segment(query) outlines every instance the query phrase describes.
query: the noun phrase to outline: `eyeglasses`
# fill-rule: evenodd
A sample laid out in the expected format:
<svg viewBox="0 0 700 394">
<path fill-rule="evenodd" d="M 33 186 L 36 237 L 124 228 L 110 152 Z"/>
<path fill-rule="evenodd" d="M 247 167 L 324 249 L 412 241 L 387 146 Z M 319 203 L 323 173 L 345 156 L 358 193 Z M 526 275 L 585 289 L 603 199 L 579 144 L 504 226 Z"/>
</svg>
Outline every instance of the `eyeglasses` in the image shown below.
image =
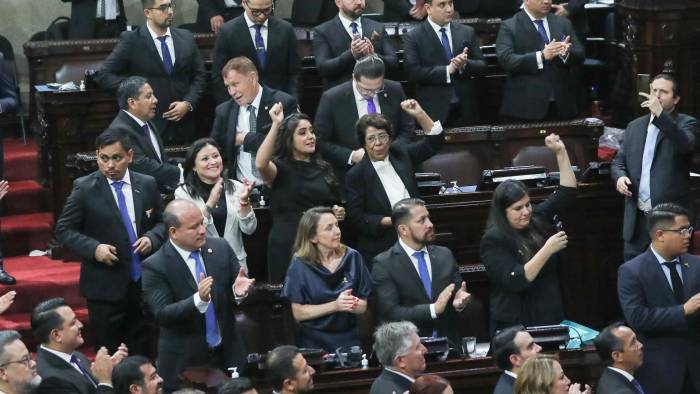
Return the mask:
<svg viewBox="0 0 700 394">
<path fill-rule="evenodd" d="M 169 8 L 170 9 L 174 11 L 175 7 L 175 3 L 173 2 L 169 3 L 168 3 L 160 5 L 159 7 L 149 8 L 147 9 L 154 10 L 158 10 L 162 12 L 167 12 Z"/>
<path fill-rule="evenodd" d="M 390 137 L 388 133 L 384 132 L 378 134 L 372 135 L 366 138 L 366 143 L 371 146 L 372 146 L 379 142 L 380 143 L 384 143 L 388 142 Z"/>
<path fill-rule="evenodd" d="M 661 231 L 665 231 L 674 232 L 684 237 L 690 237 L 693 233 L 694 228 L 691 225 L 690 227 L 678 229 L 661 229 Z"/>
<path fill-rule="evenodd" d="M 360 94 L 361 95 L 366 98 L 372 98 L 376 96 L 377 95 L 382 94 L 385 90 L 385 89 L 384 85 L 376 89 L 368 89 L 361 86 L 357 83 L 356 82 L 357 90 Z"/>
<path fill-rule="evenodd" d="M 261 9 L 254 9 L 249 6 L 248 7 L 249 10 L 251 14 L 255 17 L 266 16 L 270 14 L 274 11 L 274 3 L 272 3 L 272 6 L 267 8 Z M 248 4 L 248 2 L 245 3 Z"/>
<path fill-rule="evenodd" d="M 3 364 L 0 364 L 0 367 L 4 367 L 10 364 L 16 363 L 20 363 L 25 365 L 28 369 L 29 368 L 32 361 L 33 361 L 32 357 L 28 354 L 27 354 L 19 360 L 11 361 L 8 362 Z"/>
</svg>

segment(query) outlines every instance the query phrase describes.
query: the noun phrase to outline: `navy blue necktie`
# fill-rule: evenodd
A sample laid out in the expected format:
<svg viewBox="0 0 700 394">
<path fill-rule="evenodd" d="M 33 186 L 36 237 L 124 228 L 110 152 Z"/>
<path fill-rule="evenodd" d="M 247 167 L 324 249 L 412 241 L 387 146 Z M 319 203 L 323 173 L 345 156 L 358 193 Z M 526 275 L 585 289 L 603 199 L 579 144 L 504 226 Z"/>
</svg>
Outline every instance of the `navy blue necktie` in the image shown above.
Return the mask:
<svg viewBox="0 0 700 394">
<path fill-rule="evenodd" d="M 537 31 L 545 45 L 549 44 L 549 39 L 544 26 L 544 21 L 540 19 L 533 20 L 537 26 Z"/>
<path fill-rule="evenodd" d="M 146 140 L 147 141 L 149 145 L 153 150 L 156 155 L 156 159 L 160 162 L 161 162 L 160 156 L 158 154 L 152 141 L 150 134 L 150 129 L 147 123 L 142 126 Z"/>
<path fill-rule="evenodd" d="M 212 299 L 209 304 L 205 313 L 205 322 L 206 340 L 209 347 L 213 348 L 220 344 L 221 340 L 218 331 L 217 322 L 214 305 Z M 206 278 L 206 272 L 200 257 L 199 251 L 193 251 L 189 256 L 195 260 L 195 270 L 198 284 L 202 275 Z"/>
<path fill-rule="evenodd" d="M 168 35 L 157 37 L 160 42 L 161 46 L 162 57 L 164 68 L 167 74 L 172 74 L 173 68 L 173 62 L 166 42 Z"/>
<path fill-rule="evenodd" d="M 642 387 L 640 383 L 635 379 L 634 378 L 631 382 L 635 388 L 638 393 L 639 394 L 645 394 L 645 392 Z"/>
<path fill-rule="evenodd" d="M 82 374 L 89 383 L 94 387 L 98 386 L 97 385 L 96 383 L 90 375 L 90 373 L 84 369 L 82 365 L 79 362 L 78 358 L 73 354 L 71 357 L 70 362 L 76 365 Z"/>
<path fill-rule="evenodd" d="M 266 52 L 264 40 L 262 36 L 261 31 L 262 25 L 258 24 L 255 24 L 255 44 L 257 55 L 261 68 L 264 68 L 266 63 Z"/>
<path fill-rule="evenodd" d="M 440 27 L 441 37 L 441 42 L 445 52 L 448 62 L 452 61 L 453 56 L 451 48 L 448 37 L 446 33 L 446 28 L 442 27 L 441 29 Z"/>
<path fill-rule="evenodd" d="M 137 238 L 134 227 L 130 218 L 124 193 L 123 193 L 122 188 L 125 182 L 123 181 L 114 181 L 112 184 L 116 192 L 119 211 L 123 224 L 127 232 L 131 248 L 131 278 L 134 282 L 138 281 L 141 276 L 141 267 L 139 255 L 134 250 L 132 245 L 136 242 Z"/>
<path fill-rule="evenodd" d="M 350 25 L 353 36 L 359 36 L 358 24 L 355 22 L 351 22 Z"/>
</svg>

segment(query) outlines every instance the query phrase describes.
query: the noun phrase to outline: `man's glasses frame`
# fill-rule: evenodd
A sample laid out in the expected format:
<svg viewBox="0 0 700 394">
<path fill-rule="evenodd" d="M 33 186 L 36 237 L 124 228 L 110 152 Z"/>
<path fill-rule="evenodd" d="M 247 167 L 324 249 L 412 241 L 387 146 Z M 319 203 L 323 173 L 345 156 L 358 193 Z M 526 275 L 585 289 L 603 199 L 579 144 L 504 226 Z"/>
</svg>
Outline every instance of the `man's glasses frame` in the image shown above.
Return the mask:
<svg viewBox="0 0 700 394">
<path fill-rule="evenodd" d="M 659 229 L 662 231 L 667 231 L 676 233 L 684 237 L 688 237 L 692 236 L 694 228 L 690 226 L 686 228 L 676 229 Z"/>
<path fill-rule="evenodd" d="M 167 12 L 169 8 L 170 9 L 174 11 L 176 6 L 175 2 L 171 2 L 169 3 L 163 4 L 158 7 L 152 7 L 147 9 L 152 10 L 158 10 L 162 12 Z"/>
</svg>

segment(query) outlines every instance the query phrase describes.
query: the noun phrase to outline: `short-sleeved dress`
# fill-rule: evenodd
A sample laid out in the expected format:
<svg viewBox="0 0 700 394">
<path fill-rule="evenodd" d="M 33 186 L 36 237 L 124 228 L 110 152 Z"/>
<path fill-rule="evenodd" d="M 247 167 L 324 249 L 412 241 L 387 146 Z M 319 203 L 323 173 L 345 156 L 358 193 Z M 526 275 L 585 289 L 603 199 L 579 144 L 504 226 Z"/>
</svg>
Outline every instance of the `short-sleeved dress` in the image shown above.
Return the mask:
<svg viewBox="0 0 700 394">
<path fill-rule="evenodd" d="M 560 285 L 557 270 L 560 254 L 552 255 L 533 282 L 528 282 L 525 277 L 523 252 L 519 250 L 515 239 L 492 228 L 481 238 L 480 251 L 481 259 L 491 284 L 490 304 L 491 332 L 517 324 L 528 326 L 559 324 L 564 317 Z M 575 201 L 576 188 L 560 187 L 544 201 L 533 208 L 533 216 L 539 216 L 545 223 L 551 223 L 554 215 L 561 212 Z M 548 237 L 555 232 L 552 230 Z"/>
<path fill-rule="evenodd" d="M 294 256 L 286 276 L 282 292 L 283 296 L 293 303 L 308 305 L 317 305 L 336 300 L 340 293 L 350 288 L 353 295 L 359 298 L 367 299 L 371 292 L 371 278 L 369 272 L 360 255 L 357 251 L 348 247 L 335 272 L 331 273 L 323 266 L 315 263 L 309 264 Z M 322 348 L 329 352 L 333 352 L 339 347 L 347 348 L 351 346 L 360 344 L 356 328 L 356 315 L 348 312 L 339 312 L 315 319 L 300 322 L 300 334 L 298 343 L 299 347 Z"/>
<path fill-rule="evenodd" d="M 317 165 L 306 161 L 294 161 L 290 162 L 274 160 L 277 170 L 277 174 L 270 188 L 270 207 L 273 223 L 269 233 L 267 253 L 268 279 L 270 283 L 280 283 L 284 280 L 286 272 L 291 260 L 293 243 L 296 235 L 298 223 L 304 211 L 315 206 L 332 206 L 341 202 L 340 193 L 338 187 L 334 187 L 325 181 L 323 169 Z"/>
</svg>

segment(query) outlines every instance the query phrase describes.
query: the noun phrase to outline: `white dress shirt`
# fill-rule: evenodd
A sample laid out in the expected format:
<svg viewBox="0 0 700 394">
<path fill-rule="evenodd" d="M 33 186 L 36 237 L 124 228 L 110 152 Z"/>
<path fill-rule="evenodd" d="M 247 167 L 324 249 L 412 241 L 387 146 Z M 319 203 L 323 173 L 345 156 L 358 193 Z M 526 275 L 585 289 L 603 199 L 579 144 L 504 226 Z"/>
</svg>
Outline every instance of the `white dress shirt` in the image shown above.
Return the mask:
<svg viewBox="0 0 700 394">
<path fill-rule="evenodd" d="M 225 4 L 227 8 L 235 7 L 239 7 L 240 5 L 234 0 L 224 0 Z"/>
<path fill-rule="evenodd" d="M 652 252 L 658 261 L 664 274 L 666 278 L 670 288 L 673 289 L 670 270 L 666 265 L 663 265 L 663 263 L 668 262 L 661 255 L 656 252 L 652 244 L 650 247 Z M 683 274 L 681 264 L 675 264 L 675 268 L 682 282 L 683 282 Z M 680 263 L 678 256 L 669 262 L 675 262 Z"/>
<path fill-rule="evenodd" d="M 68 363 L 72 367 L 76 370 L 83 376 L 83 372 L 80 368 L 76 363 L 72 363 L 71 360 L 72 354 L 68 354 L 63 352 L 51 349 L 43 345 L 39 346 L 44 350 L 58 357 Z M 110 384 L 106 383 L 100 383 L 95 380 L 94 382 L 99 386 L 114 387 Z"/>
<path fill-rule="evenodd" d="M 166 38 L 165 42 L 168 49 L 173 66 L 175 65 L 176 59 L 173 41 L 170 29 L 168 27 L 165 34 Z M 157 38 L 159 37 L 151 28 L 147 22 L 146 25 L 149 32 L 154 42 L 156 48 L 162 61 L 163 59 L 163 55 L 161 47 L 161 41 Z"/>
<path fill-rule="evenodd" d="M 384 369 L 389 372 L 396 374 L 413 383 L 415 382 L 415 379 L 401 372 L 385 367 Z M 395 394 L 400 394 L 398 393 L 397 393 Z"/>
<path fill-rule="evenodd" d="M 245 11 L 243 14 L 246 21 L 254 48 L 255 48 L 256 23 L 249 18 L 247 13 Z M 260 29 L 262 38 L 263 38 L 265 48 L 267 51 L 268 45 L 268 27 L 269 17 L 262 25 Z"/>
<path fill-rule="evenodd" d="M 162 161 L 161 150 L 159 145 L 158 140 L 153 130 L 149 126 L 148 128 L 149 132 L 148 136 L 158 158 Z M 130 111 L 122 110 L 138 123 L 139 127 L 142 129 L 145 124 L 148 124 L 142 121 L 138 118 L 129 112 Z"/>
<path fill-rule="evenodd" d="M 515 379 L 517 379 L 517 374 L 513 372 L 508 370 L 504 370 L 503 372 L 508 375 L 514 378 Z"/>
<path fill-rule="evenodd" d="M 130 218 L 134 233 L 138 235 L 135 219 L 135 213 L 132 186 L 131 186 L 129 169 L 127 169 L 123 178 L 121 179 L 124 183 L 121 189 L 124 195 L 128 213 Z M 113 185 L 115 181 L 108 178 L 110 189 L 115 200 L 117 207 L 120 205 L 118 200 L 116 191 Z"/>
<path fill-rule="evenodd" d="M 418 251 L 422 251 L 426 264 L 428 272 L 432 283 L 432 266 L 430 257 L 426 247 L 424 247 L 420 250 L 415 250 L 407 245 L 399 238 L 399 243 L 406 253 L 411 261 L 420 278 L 420 273 L 418 259 L 412 255 Z M 431 316 L 432 319 L 436 319 L 437 315 L 435 309 L 435 304 L 431 303 L 429 307 Z"/>
<path fill-rule="evenodd" d="M 634 376 L 630 374 L 626 371 L 616 368 L 609 366 L 608 367 L 608 368 L 616 372 L 617 372 L 623 376 L 628 380 L 631 382 L 634 380 Z"/>
<path fill-rule="evenodd" d="M 542 18 L 544 28 L 551 43 L 552 40 L 563 41 L 563 38 L 560 39 L 556 37 L 552 37 L 546 16 L 545 18 Z M 543 69 L 544 65 L 543 61 L 544 61 L 543 55 L 542 51 L 537 51 L 536 54 L 538 69 Z M 536 30 L 538 30 L 538 24 L 534 21 L 539 19 L 530 14 L 526 7 L 522 7 L 522 8 L 528 16 L 532 22 L 532 23 Z M 566 63 L 568 59 L 568 54 L 565 56 L 559 56 L 564 63 Z"/>
<path fill-rule="evenodd" d="M 353 32 L 352 31 L 352 27 L 349 25 L 354 21 L 357 25 L 357 29 L 359 36 L 359 37 L 363 37 L 362 33 L 361 16 L 354 20 L 351 20 L 347 18 L 343 14 L 339 12 L 338 16 L 344 28 L 352 40 L 352 38 L 354 38 Z"/>
<path fill-rule="evenodd" d="M 111 20 L 115 20 L 120 14 L 118 5 L 116 0 L 98 0 L 96 8 L 96 18 L 100 19 Z"/>
<path fill-rule="evenodd" d="M 368 114 L 367 109 L 367 105 L 369 100 L 362 96 L 358 90 L 356 82 L 353 77 L 352 82 L 353 92 L 358 113 L 358 119 L 363 116 Z M 382 113 L 380 104 L 377 95 L 376 95 L 371 99 L 375 106 L 376 113 Z"/>
<path fill-rule="evenodd" d="M 389 159 L 388 155 L 384 160 L 371 162 L 380 180 L 386 194 L 392 207 L 400 200 L 411 197 L 405 185 L 393 166 Z"/>
<path fill-rule="evenodd" d="M 263 183 L 262 179 L 253 176 L 252 154 L 243 150 L 242 144 L 239 148 L 236 166 L 236 175 L 239 180 L 247 179 L 250 180 L 255 180 L 257 185 L 262 185 Z M 236 126 L 236 132 L 256 132 L 256 130 L 250 130 L 249 113 L 248 108 L 251 104 L 255 109 L 256 118 L 260 111 L 265 111 L 266 109 L 260 107 L 261 98 L 263 89 L 261 85 L 258 84 L 258 92 L 252 103 L 246 106 L 240 106 Z"/>
</svg>

